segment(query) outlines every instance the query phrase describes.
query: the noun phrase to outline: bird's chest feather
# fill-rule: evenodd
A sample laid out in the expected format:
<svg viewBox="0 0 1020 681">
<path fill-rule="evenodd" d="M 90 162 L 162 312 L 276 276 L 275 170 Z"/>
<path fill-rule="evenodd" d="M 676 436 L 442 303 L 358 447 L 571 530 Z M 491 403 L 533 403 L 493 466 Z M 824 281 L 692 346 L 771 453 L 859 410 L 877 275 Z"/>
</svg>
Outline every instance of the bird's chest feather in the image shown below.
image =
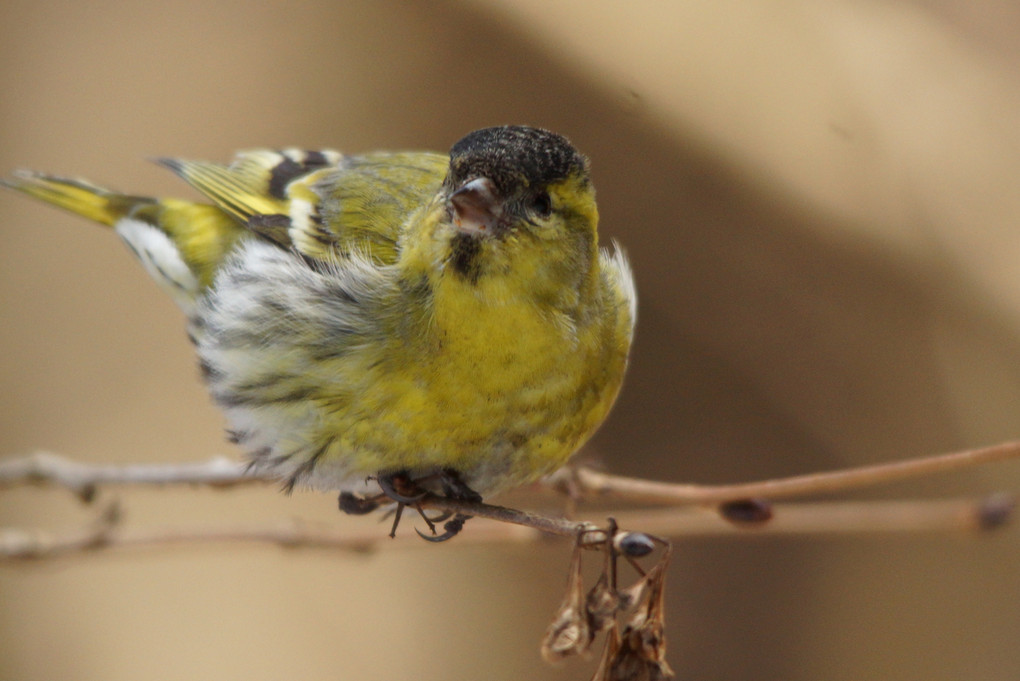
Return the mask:
<svg viewBox="0 0 1020 681">
<path fill-rule="evenodd" d="M 366 388 L 365 397 L 390 413 L 396 423 L 414 421 L 421 427 L 420 432 L 443 433 L 466 438 L 483 438 L 487 433 L 540 427 L 555 403 L 557 412 L 564 410 L 563 399 L 572 399 L 584 380 L 583 367 L 588 354 L 571 319 L 524 301 L 489 299 L 468 293 L 464 295 L 449 295 L 436 303 L 428 323 L 417 329 L 413 355 L 396 352 L 390 354 L 396 360 L 380 365 L 376 380 Z"/>
<path fill-rule="evenodd" d="M 561 313 L 542 308 L 527 300 L 504 300 L 466 295 L 450 295 L 435 308 L 435 330 L 433 334 L 431 369 L 439 380 L 455 381 L 468 391 L 483 395 L 501 395 L 510 398 L 514 392 L 526 391 L 530 386 L 547 383 L 558 375 L 569 373 L 579 350 L 575 322 Z"/>
<path fill-rule="evenodd" d="M 516 465 L 531 473 L 561 462 L 590 432 L 608 409 L 619 383 L 601 366 L 593 334 L 579 330 L 567 316 L 537 307 L 531 302 L 468 295 L 447 297 L 434 307 L 428 326 L 421 328 L 414 354 L 387 353 L 391 358 L 404 357 L 404 363 L 388 362 L 377 366 L 372 380 L 361 390 L 357 408 L 342 416 L 344 437 L 351 448 L 377 451 L 383 460 L 395 449 L 406 455 L 411 452 L 425 465 L 434 461 L 469 471 L 484 457 L 503 469 Z M 535 463 L 520 457 L 535 457 Z"/>
</svg>

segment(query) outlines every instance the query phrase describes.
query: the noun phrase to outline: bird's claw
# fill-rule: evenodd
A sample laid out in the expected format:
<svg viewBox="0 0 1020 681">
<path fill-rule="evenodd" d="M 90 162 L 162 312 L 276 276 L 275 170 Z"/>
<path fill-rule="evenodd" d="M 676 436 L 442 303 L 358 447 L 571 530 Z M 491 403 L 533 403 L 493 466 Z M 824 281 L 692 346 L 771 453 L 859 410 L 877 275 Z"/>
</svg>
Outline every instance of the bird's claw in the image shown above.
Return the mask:
<svg viewBox="0 0 1020 681">
<path fill-rule="evenodd" d="M 450 518 L 454 515 L 454 511 L 446 511 L 441 513 L 436 516 L 427 516 L 423 513 L 421 514 L 423 518 L 428 524 L 432 525 L 444 522 Z"/>
<path fill-rule="evenodd" d="M 473 516 L 457 513 L 455 517 L 444 525 L 444 531 L 441 535 L 431 536 L 426 534 L 415 528 L 416 533 L 424 540 L 435 543 L 447 541 L 457 535 L 463 529 L 464 523 Z"/>
</svg>

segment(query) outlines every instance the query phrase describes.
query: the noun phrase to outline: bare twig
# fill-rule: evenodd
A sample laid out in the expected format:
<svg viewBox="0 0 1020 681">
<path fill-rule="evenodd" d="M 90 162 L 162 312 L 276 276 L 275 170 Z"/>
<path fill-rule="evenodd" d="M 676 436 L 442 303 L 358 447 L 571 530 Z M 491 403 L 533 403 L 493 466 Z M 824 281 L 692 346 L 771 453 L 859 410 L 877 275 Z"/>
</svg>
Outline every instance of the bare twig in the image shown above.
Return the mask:
<svg viewBox="0 0 1020 681">
<path fill-rule="evenodd" d="M 38 452 L 31 455 L 0 461 L 0 489 L 24 484 L 55 485 L 66 488 L 86 500 L 92 499 L 98 486 L 106 485 L 204 485 L 222 487 L 244 484 L 272 482 L 271 478 L 258 476 L 249 472 L 247 465 L 221 457 L 215 457 L 204 462 L 165 464 L 85 464 L 61 455 L 45 452 Z"/>
<path fill-rule="evenodd" d="M 1013 502 L 1001 496 L 979 501 L 970 500 L 799 504 L 763 508 L 768 512 L 754 522 L 736 523 L 696 508 L 613 513 L 623 525 L 666 536 L 700 536 L 742 532 L 789 534 L 880 531 L 971 530 L 998 526 L 1008 518 Z M 708 505 L 754 498 L 770 498 L 832 491 L 956 469 L 1020 456 L 1020 443 L 1012 442 L 992 447 L 918 459 L 768 481 L 730 485 L 681 485 L 609 475 L 587 468 L 577 468 L 551 481 L 555 487 L 567 483 L 583 498 L 604 496 L 623 501 L 677 506 Z M 255 527 L 131 529 L 120 527 L 117 514 L 105 513 L 96 524 L 58 536 L 8 528 L 0 536 L 0 559 L 51 557 L 100 549 L 163 546 L 171 544 L 243 541 L 360 551 L 376 547 L 383 540 L 377 526 L 355 531 L 317 528 L 297 522 Z M 190 464 L 108 465 L 84 464 L 55 454 L 42 453 L 0 462 L 0 489 L 25 484 L 58 485 L 90 501 L 99 485 L 199 485 L 221 487 L 274 481 L 249 473 L 245 465 L 221 458 Z M 542 534 L 576 536 L 580 529 L 593 530 L 595 523 L 543 516 L 505 507 L 427 495 L 421 502 L 421 507 L 489 519 L 497 523 L 474 522 L 457 542 L 534 541 Z"/>
<path fill-rule="evenodd" d="M 479 502 L 475 502 L 429 495 L 420 501 L 421 508 L 457 513 L 531 528 L 546 533 L 561 536 L 575 536 L 580 529 L 591 530 L 596 528 L 594 524 L 572 521 L 567 519 L 543 516 L 525 511 Z"/>
<path fill-rule="evenodd" d="M 162 527 L 132 528 L 120 527 L 115 517 L 104 511 L 99 521 L 77 530 L 58 534 L 12 529 L 0 530 L 0 559 L 46 559 L 82 553 L 118 549 L 158 548 L 184 544 L 213 544 L 238 543 L 274 544 L 286 548 L 320 548 L 359 553 L 372 551 L 384 542 L 399 546 L 421 546 L 426 545 L 409 532 L 392 540 L 382 532 L 377 524 L 365 524 L 361 527 L 325 528 L 296 520 L 282 521 L 267 525 L 226 525 L 211 527 Z M 463 540 L 470 542 L 534 541 L 543 534 L 539 530 L 500 523 L 482 523 L 478 529 L 463 533 Z"/>
<path fill-rule="evenodd" d="M 581 497 L 602 496 L 622 501 L 668 505 L 713 504 L 755 497 L 770 499 L 822 493 L 881 484 L 897 480 L 934 474 L 1020 457 L 1020 441 L 1012 441 L 989 447 L 873 465 L 764 481 L 722 485 L 677 484 L 612 475 L 586 467 L 569 468 L 554 478 L 555 483 L 563 483 L 567 477 Z M 62 486 L 86 498 L 102 485 L 204 485 L 222 487 L 243 484 L 273 482 L 271 478 L 250 474 L 245 465 L 220 457 L 203 462 L 176 464 L 84 464 L 59 455 L 41 452 L 25 457 L 0 461 L 0 488 L 26 484 L 50 484 Z"/>
<path fill-rule="evenodd" d="M 581 467 L 574 471 L 574 483 L 584 497 L 591 494 L 632 502 L 667 505 L 712 504 L 757 497 L 768 499 L 823 493 L 882 484 L 893 481 L 951 471 L 1004 460 L 1020 458 L 1020 441 L 1012 441 L 989 447 L 886 463 L 756 482 L 720 485 L 675 484 L 606 474 L 590 468 Z"/>
<path fill-rule="evenodd" d="M 640 528 L 644 532 L 672 537 L 712 536 L 739 534 L 792 535 L 966 531 L 994 529 L 1006 523 L 1014 507 L 1014 500 L 1008 496 L 996 494 L 983 499 L 964 499 L 788 503 L 774 506 L 774 518 L 765 523 L 744 525 L 730 523 L 717 514 L 665 509 L 624 512 L 613 514 L 622 527 Z"/>
<path fill-rule="evenodd" d="M 984 499 L 958 499 L 882 502 L 827 502 L 777 505 L 772 521 L 749 526 L 730 523 L 719 515 L 699 509 L 669 509 L 634 511 L 614 514 L 620 526 L 669 537 L 832 534 L 837 533 L 885 533 L 931 531 L 973 531 L 1000 526 L 1013 506 L 1010 499 L 995 496 Z M 104 510 L 98 520 L 83 528 L 59 534 L 13 529 L 0 530 L 0 560 L 49 559 L 98 551 L 161 548 L 184 544 L 249 543 L 361 553 L 385 546 L 416 548 L 428 546 L 408 531 L 390 540 L 376 523 L 345 523 L 342 528 L 320 526 L 295 520 L 266 525 L 227 525 L 212 527 L 122 528 L 115 505 Z M 455 544 L 526 543 L 541 541 L 551 529 L 508 523 L 498 510 L 489 516 L 501 522 L 473 521 L 458 535 Z M 593 521 L 571 521 L 524 514 L 539 524 L 551 522 L 554 534 L 575 536 L 579 529 L 596 527 Z"/>
</svg>

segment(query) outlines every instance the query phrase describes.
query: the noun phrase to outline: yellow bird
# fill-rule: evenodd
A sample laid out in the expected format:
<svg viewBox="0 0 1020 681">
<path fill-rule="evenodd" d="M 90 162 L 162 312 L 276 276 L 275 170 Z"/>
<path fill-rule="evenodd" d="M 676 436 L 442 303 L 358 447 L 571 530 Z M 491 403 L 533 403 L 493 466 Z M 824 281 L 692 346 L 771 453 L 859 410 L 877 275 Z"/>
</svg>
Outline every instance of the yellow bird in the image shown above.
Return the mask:
<svg viewBox="0 0 1020 681">
<path fill-rule="evenodd" d="M 562 466 L 605 420 L 623 381 L 636 315 L 635 289 L 629 265 L 619 248 L 612 254 L 598 246 L 596 202 L 587 160 L 563 136 L 533 127 L 509 126 L 476 130 L 454 144 L 449 154 L 408 152 L 343 155 L 335 151 L 259 150 L 240 153 L 231 165 L 168 159 L 160 160 L 212 203 L 124 195 L 82 181 L 29 172 L 16 172 L 4 185 L 114 228 L 154 278 L 183 309 L 210 394 L 226 414 L 231 439 L 243 448 L 254 470 L 277 475 L 288 484 L 341 492 L 341 508 L 361 512 L 383 498 L 411 504 L 424 491 L 471 499 L 532 481 Z M 448 523 L 445 539 L 460 530 L 464 516 Z"/>
</svg>

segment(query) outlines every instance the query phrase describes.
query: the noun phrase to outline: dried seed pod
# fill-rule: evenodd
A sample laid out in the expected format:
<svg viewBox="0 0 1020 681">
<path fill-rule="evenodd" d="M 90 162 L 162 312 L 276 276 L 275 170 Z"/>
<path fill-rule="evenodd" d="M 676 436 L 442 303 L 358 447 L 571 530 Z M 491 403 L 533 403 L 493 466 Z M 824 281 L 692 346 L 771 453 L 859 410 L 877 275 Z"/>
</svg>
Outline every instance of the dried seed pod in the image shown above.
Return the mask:
<svg viewBox="0 0 1020 681">
<path fill-rule="evenodd" d="M 587 618 L 583 612 L 573 609 L 562 609 L 547 631 L 542 643 L 541 650 L 542 657 L 548 662 L 552 663 L 574 654 L 583 655 L 589 652 L 594 636 L 590 628 Z"/>
<path fill-rule="evenodd" d="M 673 674 L 665 658 L 666 653 L 664 592 L 666 569 L 670 555 L 667 548 L 667 553 L 635 586 L 628 590 L 628 597 L 633 599 L 634 609 L 623 628 L 616 662 L 612 668 L 617 675 L 606 677 L 610 679 L 646 679 L 651 680 L 672 678 Z"/>
<path fill-rule="evenodd" d="M 592 638 L 614 625 L 617 614 L 621 608 L 621 601 L 620 594 L 610 586 L 607 574 L 603 572 L 599 579 L 587 595 L 586 602 L 586 610 Z"/>
<path fill-rule="evenodd" d="M 674 678 L 674 673 L 665 660 L 664 655 L 664 646 L 658 646 L 653 650 L 663 652 L 649 657 L 644 635 L 638 630 L 627 627 L 619 638 L 619 644 L 612 657 L 604 676 L 595 678 L 601 681 L 665 681 Z"/>
<path fill-rule="evenodd" d="M 589 652 L 595 634 L 591 631 L 582 581 L 581 568 L 581 554 L 583 549 L 579 543 L 575 546 L 568 575 L 567 587 L 564 599 L 545 635 L 541 647 L 541 654 L 546 661 L 554 662 L 574 654 L 585 654 Z"/>
</svg>

